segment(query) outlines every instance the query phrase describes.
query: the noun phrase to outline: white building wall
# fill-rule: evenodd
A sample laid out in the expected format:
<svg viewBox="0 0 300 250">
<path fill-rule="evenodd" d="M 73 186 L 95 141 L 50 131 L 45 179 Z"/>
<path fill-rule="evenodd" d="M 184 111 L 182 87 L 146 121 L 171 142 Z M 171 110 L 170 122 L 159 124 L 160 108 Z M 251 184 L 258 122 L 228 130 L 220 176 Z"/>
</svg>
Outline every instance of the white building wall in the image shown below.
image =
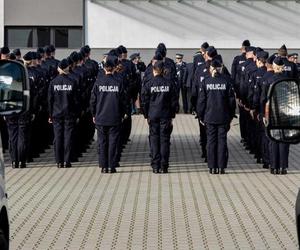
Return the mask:
<svg viewBox="0 0 300 250">
<path fill-rule="evenodd" d="M 295 1 L 240 1 L 222 1 L 218 0 L 206 1 L 194 1 L 184 0 L 180 2 L 172 1 L 120 1 L 86 0 L 86 29 L 86 42 L 94 48 L 110 48 L 122 44 L 130 48 L 153 48 L 160 42 L 165 42 L 168 48 L 197 48 L 204 40 L 218 48 L 239 48 L 243 39 L 250 39 L 254 45 L 266 48 L 277 48 L 284 43 L 290 48 L 300 48 L 300 34 L 299 30 L 300 18 L 300 4 Z"/>
</svg>

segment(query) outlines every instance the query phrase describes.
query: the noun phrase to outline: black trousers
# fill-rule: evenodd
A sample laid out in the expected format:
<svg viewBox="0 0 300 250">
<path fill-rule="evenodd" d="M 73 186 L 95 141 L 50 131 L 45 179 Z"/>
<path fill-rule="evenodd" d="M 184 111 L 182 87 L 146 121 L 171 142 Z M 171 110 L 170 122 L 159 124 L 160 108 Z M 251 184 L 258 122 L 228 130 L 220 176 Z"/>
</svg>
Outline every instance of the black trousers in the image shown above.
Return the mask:
<svg viewBox="0 0 300 250">
<path fill-rule="evenodd" d="M 150 136 L 149 136 L 151 155 L 151 165 L 153 169 L 167 168 L 169 167 L 170 145 L 170 138 L 172 131 L 173 128 L 171 119 L 163 119 L 159 120 L 151 120 L 149 124 L 149 132 Z"/>
<path fill-rule="evenodd" d="M 63 162 L 70 163 L 71 161 L 72 152 L 73 146 L 73 139 L 74 131 L 76 120 L 71 118 L 53 118 L 54 141 L 54 145 L 55 157 L 57 163 L 65 163 Z"/>
<path fill-rule="evenodd" d="M 23 162 L 25 163 L 27 159 L 29 147 L 30 128 L 30 124 L 29 120 L 28 122 L 15 118 L 12 120 L 9 119 L 11 118 L 7 118 L 7 123 L 9 139 L 9 151 L 11 159 L 11 161 L 16 162 Z"/>
<path fill-rule="evenodd" d="M 228 158 L 227 137 L 227 133 L 229 129 L 229 124 L 206 124 L 207 134 L 207 156 L 208 168 L 227 168 Z"/>
<path fill-rule="evenodd" d="M 188 113 L 189 109 L 188 96 L 188 88 L 185 86 L 181 86 L 181 91 L 182 101 L 183 109 L 184 113 Z"/>
<path fill-rule="evenodd" d="M 200 120 L 198 119 L 199 128 L 200 132 L 200 136 L 199 141 L 202 151 L 203 155 L 205 155 L 206 157 L 207 151 L 207 134 L 206 127 L 200 123 Z"/>
<path fill-rule="evenodd" d="M 270 140 L 267 136 L 266 133 L 265 128 L 264 126 L 264 130 L 261 132 L 262 144 L 262 159 L 264 164 L 268 164 L 269 166 L 270 162 L 270 150 L 269 143 L 270 145 Z"/>
<path fill-rule="evenodd" d="M 289 149 L 290 145 L 288 144 L 275 142 L 270 140 L 269 146 L 270 152 L 270 164 L 272 169 L 288 168 L 288 163 Z"/>
<path fill-rule="evenodd" d="M 239 116 L 240 130 L 241 138 L 246 140 L 247 138 L 247 114 L 244 108 L 243 107 L 239 107 Z"/>
<path fill-rule="evenodd" d="M 98 134 L 98 138 L 99 166 L 102 168 L 111 169 L 115 169 L 117 166 L 119 162 L 118 154 L 118 150 L 120 138 L 120 133 L 121 129 L 120 126 L 104 126 L 96 125 L 97 130 Z"/>
</svg>

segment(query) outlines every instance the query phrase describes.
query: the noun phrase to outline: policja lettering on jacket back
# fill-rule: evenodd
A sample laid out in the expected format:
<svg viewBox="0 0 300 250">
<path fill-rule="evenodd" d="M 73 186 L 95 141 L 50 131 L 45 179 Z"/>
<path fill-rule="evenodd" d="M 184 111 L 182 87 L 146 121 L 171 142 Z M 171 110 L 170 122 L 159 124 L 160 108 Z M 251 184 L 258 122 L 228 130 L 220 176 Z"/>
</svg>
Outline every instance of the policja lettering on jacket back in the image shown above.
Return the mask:
<svg viewBox="0 0 300 250">
<path fill-rule="evenodd" d="M 53 85 L 54 91 L 72 91 L 72 85 L 54 85 L 54 87 Z"/>
<path fill-rule="evenodd" d="M 117 86 L 99 86 L 99 92 L 119 92 L 119 87 Z"/>
<path fill-rule="evenodd" d="M 226 84 L 207 84 L 206 86 L 207 90 L 226 90 Z"/>
<path fill-rule="evenodd" d="M 155 87 L 151 87 L 151 93 L 156 93 L 165 92 L 169 92 L 169 86 L 153 86 Z"/>
</svg>

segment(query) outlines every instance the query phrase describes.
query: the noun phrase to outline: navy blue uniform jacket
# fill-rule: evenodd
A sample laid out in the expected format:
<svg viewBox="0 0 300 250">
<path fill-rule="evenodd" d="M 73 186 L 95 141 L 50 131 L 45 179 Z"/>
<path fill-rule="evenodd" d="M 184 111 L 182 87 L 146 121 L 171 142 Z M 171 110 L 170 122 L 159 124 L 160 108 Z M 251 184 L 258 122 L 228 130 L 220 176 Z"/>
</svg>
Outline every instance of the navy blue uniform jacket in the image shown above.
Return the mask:
<svg viewBox="0 0 300 250">
<path fill-rule="evenodd" d="M 50 83 L 48 91 L 48 105 L 49 113 L 50 117 L 55 118 L 76 118 L 79 109 L 78 106 L 79 105 L 78 100 L 78 85 L 68 75 L 62 74 L 54 78 Z"/>
<path fill-rule="evenodd" d="M 178 97 L 177 93 L 176 88 L 173 82 L 168 80 L 161 76 L 154 77 L 143 86 L 141 96 L 142 104 L 144 111 L 144 117 L 147 119 L 153 120 L 166 119 L 170 119 L 175 117 L 176 110 L 178 106 Z"/>
<path fill-rule="evenodd" d="M 201 84 L 199 89 L 199 93 L 198 97 L 197 106 L 198 117 L 203 121 L 207 123 L 214 124 L 225 124 L 230 122 L 235 114 L 236 103 L 235 98 L 233 87 L 229 79 L 221 75 L 217 75 L 219 76 L 206 78 Z"/>
<path fill-rule="evenodd" d="M 98 78 L 95 83 L 91 93 L 90 105 L 92 114 L 95 119 L 95 124 L 102 126 L 116 126 L 120 125 L 125 114 L 127 109 L 127 105 L 125 93 L 122 82 L 121 80 L 114 76 L 109 74 Z"/>
</svg>

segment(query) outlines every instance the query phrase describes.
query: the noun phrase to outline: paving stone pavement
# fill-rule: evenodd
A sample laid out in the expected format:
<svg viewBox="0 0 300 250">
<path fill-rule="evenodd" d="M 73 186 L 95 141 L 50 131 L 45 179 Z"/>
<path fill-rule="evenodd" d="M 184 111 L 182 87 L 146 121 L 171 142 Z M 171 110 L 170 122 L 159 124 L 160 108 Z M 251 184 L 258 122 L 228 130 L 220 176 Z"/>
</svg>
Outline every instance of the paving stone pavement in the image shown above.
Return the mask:
<svg viewBox="0 0 300 250">
<path fill-rule="evenodd" d="M 117 174 L 101 174 L 97 162 L 97 155 L 95 142 L 72 169 L 57 169 L 53 159 L 53 150 L 48 150 L 25 169 L 6 168 L 6 178 L 9 201 L 9 211 L 11 231 L 11 249 L 143 249 L 289 249 L 298 249 L 294 213 L 296 196 L 300 185 L 300 146 L 291 146 L 289 174 L 285 176 L 274 176 L 260 166 L 240 145 L 238 121 L 234 119 L 228 139 L 230 157 L 227 175 L 209 175 L 205 164 L 201 158 L 201 151 L 198 145 L 198 126 L 196 120 L 191 115 L 178 115 L 174 121 L 174 129 L 171 142 L 170 173 L 165 175 L 154 175 L 149 167 L 148 128 L 143 116 L 134 116 L 131 140 L 125 151 Z"/>
</svg>

